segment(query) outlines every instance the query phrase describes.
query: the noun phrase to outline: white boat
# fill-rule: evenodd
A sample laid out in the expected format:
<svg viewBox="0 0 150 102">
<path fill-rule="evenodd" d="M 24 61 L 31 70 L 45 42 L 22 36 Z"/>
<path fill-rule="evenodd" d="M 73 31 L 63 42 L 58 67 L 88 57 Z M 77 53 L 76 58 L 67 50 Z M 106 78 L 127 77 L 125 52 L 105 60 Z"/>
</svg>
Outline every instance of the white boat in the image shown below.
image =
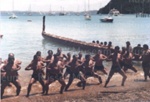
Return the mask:
<svg viewBox="0 0 150 102">
<path fill-rule="evenodd" d="M 17 19 L 18 18 L 13 11 L 14 11 L 14 0 L 13 0 L 12 7 L 12 15 L 8 18 L 11 19 Z"/>
<path fill-rule="evenodd" d="M 89 12 L 89 8 L 90 10 L 89 4 L 89 0 L 88 1 L 88 12 L 86 14 L 85 12 L 84 18 L 85 16 L 85 20 L 91 20 L 91 16 Z"/>
<path fill-rule="evenodd" d="M 101 22 L 112 23 L 113 22 L 113 18 L 111 17 L 104 17 L 106 18 L 100 19 Z"/>
<path fill-rule="evenodd" d="M 17 19 L 17 17 L 14 13 L 8 18 L 11 19 Z"/>
<path fill-rule="evenodd" d="M 86 14 L 85 17 L 86 20 L 91 20 L 91 15 L 90 14 Z"/>
<path fill-rule="evenodd" d="M 111 15 L 117 16 L 121 14 L 120 13 L 117 9 L 114 8 L 110 10 L 109 13 Z"/>
</svg>

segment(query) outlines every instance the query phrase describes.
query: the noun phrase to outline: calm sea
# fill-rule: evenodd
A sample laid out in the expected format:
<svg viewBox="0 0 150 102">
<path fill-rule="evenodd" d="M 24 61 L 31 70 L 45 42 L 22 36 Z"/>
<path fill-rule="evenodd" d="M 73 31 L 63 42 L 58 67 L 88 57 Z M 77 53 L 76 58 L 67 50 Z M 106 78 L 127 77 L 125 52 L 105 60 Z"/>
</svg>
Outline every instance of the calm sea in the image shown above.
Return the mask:
<svg viewBox="0 0 150 102">
<path fill-rule="evenodd" d="M 114 18 L 114 22 L 112 23 L 102 23 L 99 19 L 107 15 L 100 16 L 96 15 L 97 16 L 92 16 L 92 20 L 90 21 L 86 21 L 83 16 L 47 16 L 46 19 L 46 32 L 66 37 L 84 41 L 88 42 L 92 42 L 93 40 L 106 41 L 112 41 L 114 46 L 115 45 L 124 46 L 126 41 L 130 41 L 132 46 L 135 46 L 140 43 L 142 45 L 146 43 L 146 44 L 150 45 L 150 17 L 144 18 L 136 18 L 135 15 L 122 15 L 115 17 Z M 79 53 L 76 51 L 74 51 L 64 45 L 62 46 L 61 44 L 50 41 L 45 40 L 41 35 L 42 29 L 42 16 L 19 16 L 18 19 L 7 19 L 10 17 L 6 16 L 2 16 L 0 20 L 0 34 L 4 35 L 2 39 L 0 39 L 0 56 L 3 60 L 7 58 L 10 52 L 14 53 L 16 58 L 21 60 L 22 62 L 22 66 L 23 68 L 29 64 L 37 50 L 42 52 L 42 56 L 45 57 L 47 54 L 47 50 L 51 49 L 55 53 L 58 47 L 62 47 L 63 52 L 65 53 L 69 52 L 74 53 Z M 28 19 L 32 20 L 32 22 L 27 22 Z M 21 70 L 22 73 L 25 70 Z"/>
</svg>

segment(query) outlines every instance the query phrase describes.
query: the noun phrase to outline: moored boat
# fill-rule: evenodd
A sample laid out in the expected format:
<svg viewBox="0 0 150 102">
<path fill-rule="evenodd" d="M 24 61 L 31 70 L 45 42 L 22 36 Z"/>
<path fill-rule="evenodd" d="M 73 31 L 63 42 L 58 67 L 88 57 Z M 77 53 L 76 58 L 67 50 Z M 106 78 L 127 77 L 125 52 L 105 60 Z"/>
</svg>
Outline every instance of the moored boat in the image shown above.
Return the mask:
<svg viewBox="0 0 150 102">
<path fill-rule="evenodd" d="M 101 22 L 105 22 L 112 23 L 113 22 L 113 18 L 111 17 L 106 17 L 102 19 L 100 19 Z"/>
</svg>

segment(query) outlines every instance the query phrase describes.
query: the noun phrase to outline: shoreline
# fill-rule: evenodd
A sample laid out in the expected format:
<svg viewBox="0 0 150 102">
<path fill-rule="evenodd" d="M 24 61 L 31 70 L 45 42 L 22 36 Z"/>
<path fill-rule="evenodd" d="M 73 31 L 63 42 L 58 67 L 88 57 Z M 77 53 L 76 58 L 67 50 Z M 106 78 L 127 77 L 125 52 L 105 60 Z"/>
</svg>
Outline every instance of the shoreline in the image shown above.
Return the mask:
<svg viewBox="0 0 150 102">
<path fill-rule="evenodd" d="M 42 88 L 39 82 L 35 83 L 32 87 L 31 93 L 29 98 L 27 98 L 25 97 L 27 89 L 27 86 L 22 87 L 21 92 L 19 96 L 15 96 L 15 90 L 14 86 L 6 88 L 4 95 L 4 98 L 0 101 L 5 102 L 7 102 L 11 100 L 13 102 L 45 102 L 49 100 L 49 101 L 54 102 L 62 101 L 65 102 L 89 102 L 93 101 L 96 102 L 103 101 L 101 102 L 115 101 L 119 101 L 123 102 L 130 101 L 148 101 L 146 102 L 150 101 L 150 81 L 149 77 L 147 82 L 144 81 L 143 71 L 139 71 L 136 73 L 128 71 L 126 74 L 127 74 L 127 79 L 125 83 L 125 86 L 121 86 L 121 82 L 122 78 L 117 72 L 110 81 L 107 87 L 108 88 L 104 88 L 104 84 L 106 80 L 106 76 L 102 75 L 101 76 L 103 80 L 103 83 L 99 85 L 98 83 L 98 79 L 91 77 L 87 79 L 87 84 L 85 90 L 82 90 L 81 87 L 77 87 L 76 85 L 79 80 L 77 79 L 74 80 L 68 91 L 63 93 L 64 94 L 59 94 L 60 85 L 57 81 L 53 83 L 48 87 L 50 87 L 48 95 L 44 95 L 40 94 L 42 90 Z M 64 81 L 68 82 L 68 78 Z"/>
</svg>

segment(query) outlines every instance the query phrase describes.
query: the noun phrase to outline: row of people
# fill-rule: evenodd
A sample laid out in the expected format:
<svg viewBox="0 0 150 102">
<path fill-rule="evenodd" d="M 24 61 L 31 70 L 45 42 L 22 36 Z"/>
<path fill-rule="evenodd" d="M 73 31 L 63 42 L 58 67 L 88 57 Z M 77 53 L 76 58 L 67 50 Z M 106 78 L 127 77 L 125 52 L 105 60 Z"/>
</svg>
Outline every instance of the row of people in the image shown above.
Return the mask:
<svg viewBox="0 0 150 102">
<path fill-rule="evenodd" d="M 33 70 L 33 71 L 27 90 L 27 94 L 26 96 L 28 97 L 31 90 L 31 88 L 34 82 L 39 81 L 42 86 L 43 90 L 42 93 L 44 94 L 48 94 L 49 88 L 49 84 L 57 80 L 61 83 L 60 93 L 63 93 L 64 89 L 66 92 L 72 83 L 74 78 L 78 78 L 82 81 L 77 84 L 82 84 L 82 88 L 85 89 L 86 84 L 86 80 L 89 76 L 91 77 L 92 76 L 98 78 L 100 84 L 102 83 L 102 79 L 100 75 L 97 74 L 97 70 L 99 70 L 103 72 L 103 73 L 107 75 L 107 71 L 105 69 L 103 65 L 103 61 L 105 60 L 109 61 L 110 60 L 112 61 L 112 65 L 107 79 L 104 86 L 106 87 L 114 73 L 118 72 L 119 73 L 123 76 L 122 84 L 120 85 L 124 86 L 125 81 L 127 77 L 124 72 L 125 71 L 129 68 L 136 72 L 138 71 L 133 67 L 132 62 L 132 53 L 128 50 L 122 50 L 122 52 L 120 52 L 120 47 L 116 46 L 113 53 L 108 57 L 107 57 L 100 52 L 102 51 L 98 51 L 98 52 L 95 56 L 91 57 L 90 55 L 86 55 L 85 58 L 82 58 L 82 53 L 79 53 L 79 56 L 75 55 L 74 54 L 72 59 L 70 53 L 66 54 L 68 55 L 63 54 L 60 48 L 58 48 L 57 53 L 53 55 L 53 51 L 51 50 L 48 51 L 48 55 L 45 59 L 41 57 L 41 52 L 39 51 L 34 55 L 33 59 L 29 65 L 24 69 L 27 70 Z M 1 89 L 1 96 L 3 96 L 5 87 L 9 85 L 9 83 L 13 83 L 16 87 L 17 88 L 16 95 L 19 95 L 21 87 L 20 83 L 18 79 L 18 72 L 21 68 L 21 62 L 17 60 L 15 60 L 14 54 L 10 53 L 7 60 L 3 62 L 5 63 L 1 69 L 1 72 L 4 73 L 2 78 Z M 147 80 L 148 75 L 150 78 L 150 52 L 148 46 L 149 45 L 144 45 L 143 48 L 144 53 L 143 53 L 142 57 L 141 57 L 143 61 L 142 64 L 143 67 L 145 80 Z M 68 74 L 69 74 L 69 79 L 68 84 L 65 83 L 65 79 Z M 46 69 L 46 74 L 45 81 L 43 77 L 43 76 L 45 72 L 44 71 L 45 67 Z M 64 69 L 66 69 L 64 74 L 63 75 Z"/>
</svg>

